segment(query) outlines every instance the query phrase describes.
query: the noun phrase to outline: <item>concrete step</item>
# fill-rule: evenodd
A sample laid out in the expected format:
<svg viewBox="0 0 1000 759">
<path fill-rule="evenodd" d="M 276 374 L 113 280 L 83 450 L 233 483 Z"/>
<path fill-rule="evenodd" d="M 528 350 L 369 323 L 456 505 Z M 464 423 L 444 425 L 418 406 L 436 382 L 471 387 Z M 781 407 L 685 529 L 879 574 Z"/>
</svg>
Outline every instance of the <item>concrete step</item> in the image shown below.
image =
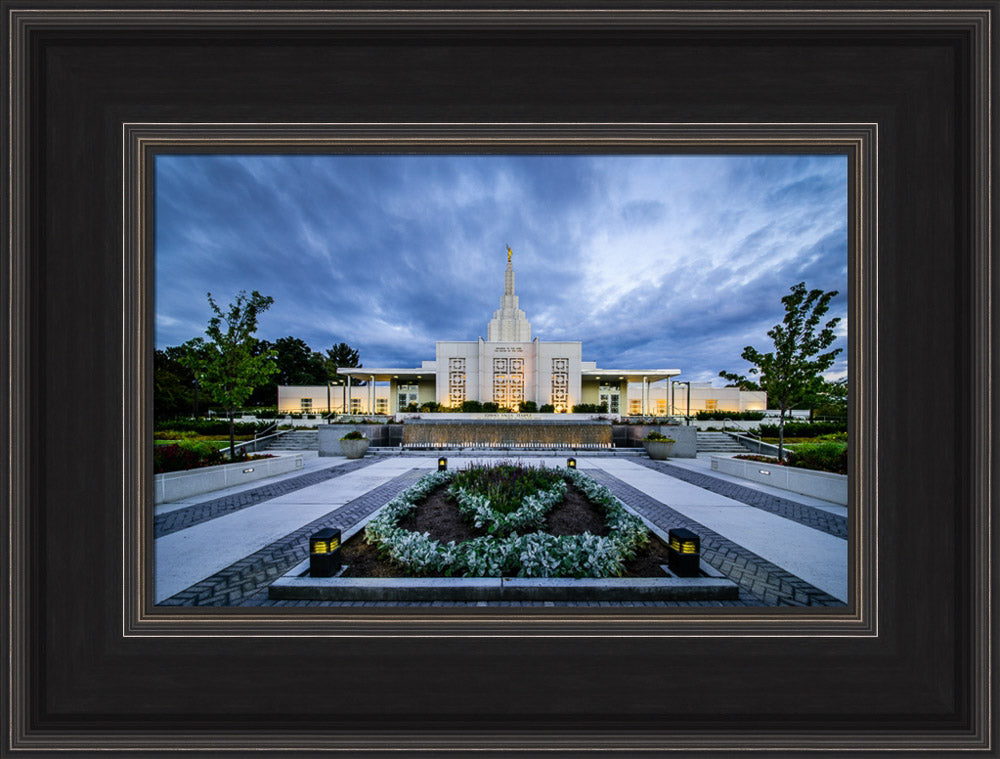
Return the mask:
<svg viewBox="0 0 1000 759">
<path fill-rule="evenodd" d="M 727 434 L 722 432 L 705 432 L 699 431 L 697 434 L 697 451 L 708 453 L 743 453 L 747 451 L 742 445 Z"/>
<path fill-rule="evenodd" d="M 294 431 L 288 432 L 280 436 L 271 442 L 265 450 L 274 451 L 309 451 L 318 450 L 318 431 L 312 430 L 304 430 L 302 431 Z"/>
</svg>

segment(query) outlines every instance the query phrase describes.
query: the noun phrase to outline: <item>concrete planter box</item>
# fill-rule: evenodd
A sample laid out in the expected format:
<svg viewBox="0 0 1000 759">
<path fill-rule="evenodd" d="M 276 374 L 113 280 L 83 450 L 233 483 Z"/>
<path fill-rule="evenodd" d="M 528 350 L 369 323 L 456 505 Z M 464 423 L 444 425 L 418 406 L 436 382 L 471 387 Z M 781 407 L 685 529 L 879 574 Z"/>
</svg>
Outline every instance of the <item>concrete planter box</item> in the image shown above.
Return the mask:
<svg viewBox="0 0 1000 759">
<path fill-rule="evenodd" d="M 318 452 L 321 457 L 343 456 L 343 451 L 340 445 L 340 439 L 346 434 L 352 431 L 357 431 L 363 434 L 370 442 L 370 446 L 383 448 L 390 447 L 399 447 L 402 439 L 403 424 L 341 424 L 323 424 L 318 427 Z"/>
<path fill-rule="evenodd" d="M 695 458 L 697 453 L 697 428 L 693 426 L 684 426 L 661 424 L 649 425 L 623 424 L 613 426 L 614 445 L 617 449 L 626 447 L 643 448 L 644 439 L 649 432 L 656 431 L 675 440 L 674 446 L 669 455 L 673 458 Z"/>
<path fill-rule="evenodd" d="M 268 589 L 269 598 L 287 600 L 385 601 L 575 601 L 734 600 L 738 598 L 738 586 L 728 579 L 711 577 L 687 578 L 668 577 L 658 578 L 562 579 L 526 578 L 312 578 L 308 576 L 306 563 L 306 571 L 290 573 L 274 582 Z"/>
<path fill-rule="evenodd" d="M 721 473 L 732 475 L 786 490 L 822 499 L 846 506 L 848 502 L 848 476 L 844 475 L 752 461 L 712 456 L 712 469 Z"/>
<path fill-rule="evenodd" d="M 341 439 L 339 442 L 344 455 L 349 459 L 359 459 L 363 457 L 369 448 L 370 440 L 366 439 Z"/>
<path fill-rule="evenodd" d="M 181 500 L 188 497 L 229 487 L 300 469 L 303 467 L 303 454 L 293 454 L 284 456 L 176 472 L 163 473 L 154 476 L 154 500 L 156 504 Z"/>
<path fill-rule="evenodd" d="M 674 442 L 644 440 L 643 445 L 649 457 L 655 460 L 666 460 L 669 456 L 674 446 Z"/>
</svg>

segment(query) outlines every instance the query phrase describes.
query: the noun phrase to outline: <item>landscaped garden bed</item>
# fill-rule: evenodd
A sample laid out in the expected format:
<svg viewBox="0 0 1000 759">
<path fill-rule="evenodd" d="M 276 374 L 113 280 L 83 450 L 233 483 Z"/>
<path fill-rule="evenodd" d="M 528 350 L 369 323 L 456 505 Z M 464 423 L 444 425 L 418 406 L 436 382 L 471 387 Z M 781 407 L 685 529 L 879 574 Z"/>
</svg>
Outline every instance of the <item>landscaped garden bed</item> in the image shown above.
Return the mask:
<svg viewBox="0 0 1000 759">
<path fill-rule="evenodd" d="M 388 504 L 381 513 L 368 523 L 362 540 L 344 548 L 343 562 L 352 565 L 347 576 L 396 576 L 523 577 L 615 577 L 626 572 L 626 564 L 650 543 L 650 534 L 638 517 L 626 511 L 607 489 L 575 470 L 535 468 L 503 464 L 495 466 L 476 466 L 457 472 L 440 472 L 428 475 Z M 667 561 L 665 549 L 660 563 Z"/>
<path fill-rule="evenodd" d="M 444 545 L 488 538 L 490 534 L 486 526 L 476 527 L 474 522 L 460 512 L 458 501 L 448 493 L 450 482 L 436 487 L 410 512 L 398 521 L 399 529 L 426 536 L 428 540 Z M 545 514 L 540 532 L 555 537 L 574 536 L 579 540 L 585 533 L 605 539 L 611 531 L 601 510 L 575 484 L 567 484 L 563 498 Z M 347 567 L 341 577 L 412 577 L 415 572 L 389 555 L 387 550 L 366 539 L 364 530 L 343 544 L 341 555 L 342 561 Z M 632 556 L 623 562 L 620 577 L 666 577 L 660 566 L 668 563 L 667 546 L 655 535 L 649 535 Z M 459 576 L 454 571 L 450 576 L 445 568 L 423 570 L 419 575 L 434 577 Z M 518 571 L 497 574 L 519 575 Z M 521 576 L 540 576 L 525 573 Z M 575 548 L 575 541 L 569 545 Z"/>
<path fill-rule="evenodd" d="M 738 587 L 706 564 L 699 578 L 675 577 L 662 569 L 668 562 L 668 547 L 604 487 L 573 469 L 549 469 L 504 465 L 497 467 L 476 466 L 457 472 L 438 472 L 426 476 L 383 507 L 362 529 L 350 529 L 340 550 L 344 570 L 335 577 L 310 577 L 307 560 L 270 585 L 269 598 L 345 601 L 478 601 L 524 600 L 598 601 L 731 600 L 738 597 Z"/>
</svg>

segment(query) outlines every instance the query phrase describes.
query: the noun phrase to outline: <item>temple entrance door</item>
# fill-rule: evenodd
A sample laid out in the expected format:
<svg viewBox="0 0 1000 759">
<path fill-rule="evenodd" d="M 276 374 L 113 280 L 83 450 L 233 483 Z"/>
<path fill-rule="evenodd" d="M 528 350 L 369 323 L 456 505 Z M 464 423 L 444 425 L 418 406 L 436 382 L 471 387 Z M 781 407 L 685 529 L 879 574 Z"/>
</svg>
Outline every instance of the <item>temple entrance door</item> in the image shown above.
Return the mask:
<svg viewBox="0 0 1000 759">
<path fill-rule="evenodd" d="M 616 387 L 602 386 L 599 390 L 599 403 L 606 406 L 609 413 L 617 414 L 620 413 L 620 389 Z"/>
</svg>

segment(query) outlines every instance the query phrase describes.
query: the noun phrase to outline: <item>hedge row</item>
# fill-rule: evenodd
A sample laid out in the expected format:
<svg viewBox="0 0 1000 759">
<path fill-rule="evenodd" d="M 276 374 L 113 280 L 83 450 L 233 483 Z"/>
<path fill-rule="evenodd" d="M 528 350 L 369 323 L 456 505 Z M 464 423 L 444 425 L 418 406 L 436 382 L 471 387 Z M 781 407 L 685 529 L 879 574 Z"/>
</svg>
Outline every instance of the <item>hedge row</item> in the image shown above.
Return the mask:
<svg viewBox="0 0 1000 759">
<path fill-rule="evenodd" d="M 220 435 L 229 433 L 229 422 L 225 419 L 200 419 L 180 418 L 157 421 L 155 425 L 155 431 L 167 430 L 188 431 L 206 435 Z M 234 434 L 252 434 L 271 425 L 267 422 L 234 422 Z"/>
<path fill-rule="evenodd" d="M 759 421 L 765 417 L 765 412 L 761 411 L 730 411 L 708 410 L 696 411 L 696 419 L 701 420 L 707 420 L 720 421 L 724 420 L 743 421 Z"/>
<path fill-rule="evenodd" d="M 784 437 L 811 437 L 847 431 L 847 426 L 846 422 L 787 422 L 784 426 Z M 760 432 L 763 437 L 777 437 L 779 433 L 779 424 L 760 424 Z"/>
</svg>

